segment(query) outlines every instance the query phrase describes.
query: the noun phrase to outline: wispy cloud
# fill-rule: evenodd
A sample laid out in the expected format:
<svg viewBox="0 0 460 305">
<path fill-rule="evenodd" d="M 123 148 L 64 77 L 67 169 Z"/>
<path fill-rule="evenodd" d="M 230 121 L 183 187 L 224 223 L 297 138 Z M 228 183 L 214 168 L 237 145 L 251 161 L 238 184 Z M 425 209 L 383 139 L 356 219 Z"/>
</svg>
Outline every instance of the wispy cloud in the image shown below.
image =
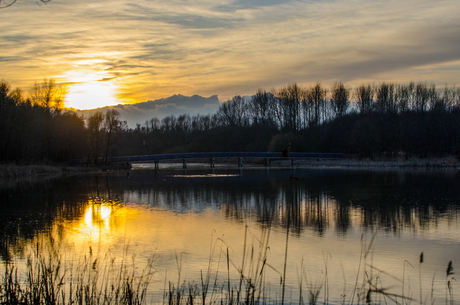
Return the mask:
<svg viewBox="0 0 460 305">
<path fill-rule="evenodd" d="M 69 82 L 68 75 L 88 73 L 98 80 L 109 80 L 117 85 L 120 102 L 138 102 L 178 94 L 207 96 L 218 94 L 220 99 L 226 99 L 235 94 L 252 94 L 259 88 L 271 89 L 295 82 L 306 85 L 320 81 L 326 84 L 339 80 L 351 86 L 363 82 L 395 81 L 402 82 L 409 80 L 440 83 L 460 83 L 460 37 L 458 16 L 460 2 L 456 0 L 435 1 L 421 0 L 384 1 L 344 0 L 305 1 L 293 0 L 232 0 L 215 2 L 210 0 L 190 1 L 183 0 L 163 1 L 143 0 L 132 2 L 118 0 L 66 1 L 53 0 L 47 5 L 38 5 L 33 1 L 24 1 L 0 12 L 1 77 L 16 86 L 24 88 L 45 77 L 56 77 Z"/>
</svg>

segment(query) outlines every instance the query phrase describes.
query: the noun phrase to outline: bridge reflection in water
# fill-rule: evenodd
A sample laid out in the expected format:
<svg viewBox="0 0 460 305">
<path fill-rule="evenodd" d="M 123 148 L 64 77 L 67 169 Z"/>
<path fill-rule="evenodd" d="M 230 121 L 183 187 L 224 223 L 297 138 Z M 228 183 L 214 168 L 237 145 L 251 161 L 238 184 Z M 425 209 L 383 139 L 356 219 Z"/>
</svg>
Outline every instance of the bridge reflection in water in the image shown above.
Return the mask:
<svg viewBox="0 0 460 305">
<path fill-rule="evenodd" d="M 388 275 L 399 277 L 406 261 L 415 264 L 421 252 L 425 253 L 422 276 L 423 287 L 433 287 L 423 292 L 423 299 L 436 298 L 442 304 L 445 300 L 446 283 L 445 272 L 447 262 L 452 261 L 455 266 L 460 249 L 458 171 L 376 170 L 303 169 L 302 168 L 275 170 L 198 170 L 132 171 L 130 178 L 122 173 L 113 173 L 41 179 L 35 183 L 20 183 L 14 187 L 0 189 L 1 217 L 3 224 L 0 228 L 0 260 L 4 262 L 14 261 L 27 256 L 27 249 L 36 249 L 39 242 L 70 242 L 64 256 L 72 260 L 71 251 L 78 253 L 72 263 L 76 267 L 81 253 L 92 258 L 89 270 L 94 274 L 93 266 L 103 266 L 104 259 L 113 258 L 125 262 L 127 244 L 136 255 L 136 265 L 142 266 L 155 252 L 158 269 L 148 299 L 162 300 L 164 284 L 177 280 L 178 252 L 180 256 L 181 280 L 200 283 L 203 270 L 208 270 L 211 258 L 219 277 L 223 267 L 218 265 L 222 248 L 231 262 L 242 262 L 246 255 L 257 255 L 261 239 L 264 243 L 263 250 L 268 249 L 270 267 L 264 277 L 274 295 L 279 295 L 278 283 L 280 277 L 276 270 L 282 270 L 287 256 L 286 288 L 293 291 L 299 287 L 298 275 L 300 270 L 314 280 L 325 274 L 325 256 L 331 259 L 327 262 L 328 284 L 331 289 L 330 304 L 342 304 L 343 287 L 354 287 L 361 254 L 366 241 L 376 235 L 372 250 L 372 262 L 386 274 L 380 273 L 379 278 L 385 287 L 390 287 L 389 293 L 401 293 L 401 283 Z M 405 295 L 418 295 L 419 268 L 408 268 L 402 280 L 417 279 L 416 285 L 405 284 Z M 241 275 L 235 267 L 223 274 L 233 279 L 239 279 Z M 290 304 L 299 303 L 294 296 Z M 210 248 L 217 249 L 211 257 Z M 299 179 L 290 179 L 292 173 Z"/>
</svg>

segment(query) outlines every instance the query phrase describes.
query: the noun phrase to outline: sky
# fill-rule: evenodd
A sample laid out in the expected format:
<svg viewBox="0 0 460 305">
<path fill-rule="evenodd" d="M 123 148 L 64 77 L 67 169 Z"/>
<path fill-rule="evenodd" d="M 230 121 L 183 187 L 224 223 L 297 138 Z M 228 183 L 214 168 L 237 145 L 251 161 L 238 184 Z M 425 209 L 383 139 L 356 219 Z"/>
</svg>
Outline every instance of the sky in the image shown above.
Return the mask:
<svg viewBox="0 0 460 305">
<path fill-rule="evenodd" d="M 259 89 L 272 90 L 294 83 L 307 87 L 319 81 L 326 87 L 340 81 L 350 88 L 361 84 L 386 82 L 405 83 L 411 81 L 433 83 L 439 86 L 460 84 L 460 0 L 437 1 L 415 0 L 264 0 L 167 0 L 90 0 L 52 0 L 46 4 L 31 0 L 19 0 L 11 6 L 0 10 L 0 78 L 25 92 L 36 82 L 40 82 L 45 78 L 52 78 L 68 87 L 66 107 L 88 109 L 123 103 L 135 103 L 169 97 L 175 94 L 209 96 L 218 95 L 219 100 L 224 101 L 235 95 L 252 95 Z M 10 0 L 2 0 L 0 6 L 4 6 Z"/>
</svg>

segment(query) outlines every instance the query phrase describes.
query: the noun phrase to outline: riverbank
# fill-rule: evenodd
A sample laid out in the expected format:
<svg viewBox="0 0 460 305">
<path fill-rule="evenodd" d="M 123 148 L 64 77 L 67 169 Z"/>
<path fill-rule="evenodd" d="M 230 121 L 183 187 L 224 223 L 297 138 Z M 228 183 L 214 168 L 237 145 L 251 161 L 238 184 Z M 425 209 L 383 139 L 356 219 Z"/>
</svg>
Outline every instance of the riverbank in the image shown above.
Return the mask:
<svg viewBox="0 0 460 305">
<path fill-rule="evenodd" d="M 326 159 L 302 160 L 295 160 L 295 167 L 323 167 L 327 168 L 331 167 L 340 168 L 445 168 L 453 169 L 460 168 L 460 163 L 457 157 L 451 156 L 440 158 L 429 158 L 425 159 L 419 158 L 412 158 L 405 160 L 378 160 L 351 158 L 339 159 L 332 160 Z M 2 164 L 0 167 L 0 180 L 5 180 L 21 178 L 31 178 L 35 177 L 85 173 L 98 172 L 104 172 L 112 170 L 126 170 L 125 166 L 102 166 L 98 167 L 92 166 L 88 167 L 84 166 L 73 166 L 53 164 L 20 165 L 10 164 Z M 271 162 L 271 166 L 286 166 L 288 162 L 285 160 L 276 160 Z M 246 161 L 244 166 L 250 166 L 259 165 L 259 162 L 250 162 Z"/>
<path fill-rule="evenodd" d="M 57 164 L 35 164 L 27 165 L 5 164 L 0 164 L 0 180 L 5 180 L 23 178 L 29 178 L 45 176 L 65 175 L 72 174 L 88 173 L 97 172 L 104 172 L 110 170 L 124 170 L 127 168 L 120 166 L 88 166 L 90 167 L 82 166 L 73 166 Z"/>
<path fill-rule="evenodd" d="M 330 160 L 326 159 L 306 160 L 296 160 L 296 166 L 317 167 L 332 167 L 355 168 L 451 168 L 460 168 L 460 163 L 457 157 L 451 156 L 447 157 L 437 158 L 411 158 L 406 160 L 402 159 L 392 160 L 383 160 L 375 159 L 377 160 L 366 159 L 350 158 Z"/>
</svg>

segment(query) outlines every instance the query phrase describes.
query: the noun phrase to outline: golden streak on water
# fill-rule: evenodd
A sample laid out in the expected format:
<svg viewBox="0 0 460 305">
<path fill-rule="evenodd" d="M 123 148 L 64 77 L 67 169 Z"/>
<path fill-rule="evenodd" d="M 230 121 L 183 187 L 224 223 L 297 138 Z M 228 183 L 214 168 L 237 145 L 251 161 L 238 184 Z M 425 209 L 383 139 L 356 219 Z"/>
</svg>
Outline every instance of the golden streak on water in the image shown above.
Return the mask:
<svg viewBox="0 0 460 305">
<path fill-rule="evenodd" d="M 174 175 L 171 177 L 175 177 L 192 178 L 201 178 L 218 177 L 236 177 L 240 175 L 232 174 L 207 174 L 205 175 Z"/>
</svg>

